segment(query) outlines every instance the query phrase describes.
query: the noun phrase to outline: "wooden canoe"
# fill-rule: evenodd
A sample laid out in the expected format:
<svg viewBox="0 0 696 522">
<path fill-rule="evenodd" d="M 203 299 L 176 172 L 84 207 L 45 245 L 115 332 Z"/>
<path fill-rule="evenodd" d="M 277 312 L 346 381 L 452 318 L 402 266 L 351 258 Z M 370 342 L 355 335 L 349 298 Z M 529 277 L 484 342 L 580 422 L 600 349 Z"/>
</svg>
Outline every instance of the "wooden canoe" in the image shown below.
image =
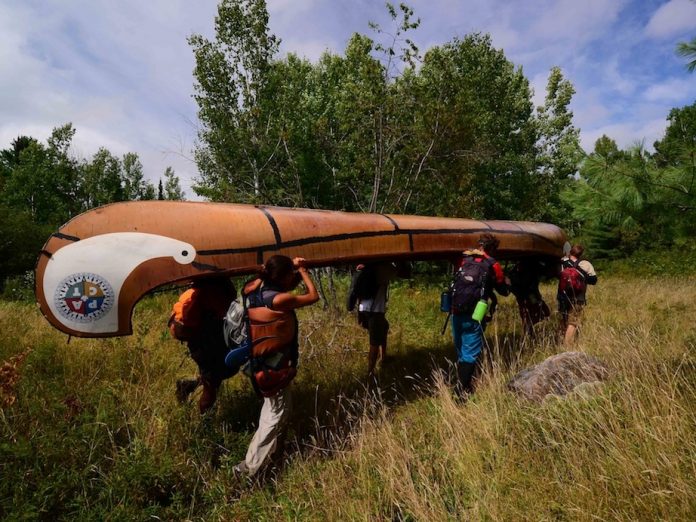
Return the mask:
<svg viewBox="0 0 696 522">
<path fill-rule="evenodd" d="M 566 238 L 564 232 L 554 225 L 534 222 L 482 221 L 465 219 L 358 213 L 245 205 L 195 202 L 144 201 L 112 204 L 85 212 L 71 220 L 50 237 L 40 255 L 36 270 L 36 296 L 42 312 L 53 326 L 68 334 L 83 337 L 102 337 L 132 334 L 131 313 L 138 300 L 156 287 L 216 274 L 242 275 L 256 272 L 267 258 L 277 253 L 306 258 L 309 266 L 317 267 L 383 259 L 434 259 L 454 256 L 475 245 L 480 234 L 488 231 L 500 239 L 499 259 L 514 259 L 527 256 L 559 258 Z"/>
</svg>

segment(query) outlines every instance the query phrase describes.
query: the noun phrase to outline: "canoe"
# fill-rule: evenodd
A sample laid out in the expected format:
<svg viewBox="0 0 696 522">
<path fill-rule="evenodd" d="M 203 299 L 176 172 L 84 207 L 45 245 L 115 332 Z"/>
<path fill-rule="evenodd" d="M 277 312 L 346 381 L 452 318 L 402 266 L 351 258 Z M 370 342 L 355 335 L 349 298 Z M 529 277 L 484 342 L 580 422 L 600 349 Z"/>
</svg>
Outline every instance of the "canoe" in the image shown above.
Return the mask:
<svg viewBox="0 0 696 522">
<path fill-rule="evenodd" d="M 42 312 L 49 322 L 62 332 L 79 337 L 104 337 L 132 334 L 131 316 L 134 306 L 145 294 L 162 285 L 193 280 L 215 274 L 242 275 L 256 272 L 267 258 L 275 254 L 305 257 L 309 267 L 339 265 L 381 259 L 433 259 L 452 258 L 475 245 L 481 233 L 493 233 L 500 241 L 499 259 L 517 259 L 528 256 L 559 259 L 566 239 L 564 232 L 555 225 L 533 222 L 471 220 L 467 219 L 381 214 L 373 214 L 218 203 L 158 201 L 142 201 L 111 204 L 88 211 L 72 219 L 48 239 L 38 259 L 36 270 L 36 296 Z"/>
</svg>

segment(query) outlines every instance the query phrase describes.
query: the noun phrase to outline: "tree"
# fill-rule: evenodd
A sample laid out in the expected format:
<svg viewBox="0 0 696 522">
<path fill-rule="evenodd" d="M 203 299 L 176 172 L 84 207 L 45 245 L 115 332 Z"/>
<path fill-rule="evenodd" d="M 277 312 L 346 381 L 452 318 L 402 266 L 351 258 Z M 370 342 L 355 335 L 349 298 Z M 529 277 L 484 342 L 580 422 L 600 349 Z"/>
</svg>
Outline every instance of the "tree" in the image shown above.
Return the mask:
<svg viewBox="0 0 696 522">
<path fill-rule="evenodd" d="M 563 193 L 564 200 L 573 208 L 573 216 L 596 255 L 614 257 L 629 253 L 637 249 L 671 245 L 693 239 L 696 234 L 696 186 L 696 151 L 692 133 L 689 138 L 688 125 L 683 124 L 691 113 L 685 108 L 670 111 L 670 123 L 663 139 L 655 143 L 656 154 L 651 155 L 641 145 L 621 152 L 612 140 L 604 136 L 597 141 L 594 152 L 585 160 L 580 171 L 580 179 Z"/>
<path fill-rule="evenodd" d="M 11 154 L 3 154 L 6 160 L 11 157 L 0 199 L 8 207 L 28 213 L 36 223 L 47 224 L 61 224 L 79 212 L 78 184 L 79 170 L 78 162 L 69 156 L 69 150 L 75 131 L 70 123 L 54 129 L 45 146 L 33 139 L 23 140 L 20 146 L 14 147 Z"/>
<path fill-rule="evenodd" d="M 687 70 L 692 73 L 696 68 L 696 38 L 694 38 L 689 42 L 682 42 L 678 44 L 677 50 L 677 54 L 690 60 L 687 65 Z"/>
<path fill-rule="evenodd" d="M 0 204 L 0 293 L 7 277 L 23 274 L 34 268 L 39 250 L 53 230 L 53 226 L 41 225 L 34 222 L 31 215 L 26 212 Z"/>
<path fill-rule="evenodd" d="M 176 176 L 172 167 L 167 167 L 164 173 L 165 180 L 164 191 L 162 191 L 162 184 L 160 179 L 160 193 L 164 196 L 158 199 L 175 200 L 184 200 L 184 194 L 180 186 L 178 177 Z"/>
<path fill-rule="evenodd" d="M 114 202 L 126 200 L 122 183 L 121 168 L 121 161 L 102 146 L 94 155 L 91 162 L 84 164 L 82 170 L 82 187 L 84 210 Z"/>
<path fill-rule="evenodd" d="M 121 161 L 122 171 L 123 198 L 128 201 L 143 200 L 150 200 L 155 198 L 154 187 L 150 182 L 144 180 L 143 167 L 137 154 L 133 153 L 125 153 Z"/>
<path fill-rule="evenodd" d="M 207 196 L 215 200 L 264 201 L 273 185 L 271 179 L 266 179 L 265 175 L 279 150 L 281 140 L 267 132 L 273 116 L 269 111 L 269 74 L 272 59 L 278 48 L 279 40 L 269 32 L 267 7 L 264 0 L 221 0 L 215 25 L 215 38 L 212 42 L 200 35 L 190 37 L 189 42 L 193 49 L 196 65 L 194 71 L 196 82 L 195 89 L 202 129 L 199 135 L 201 145 L 195 152 L 201 177 L 194 189 L 198 194 Z"/>
<path fill-rule="evenodd" d="M 568 214 L 567 209 L 561 209 L 560 192 L 562 188 L 577 171 L 583 155 L 579 140 L 579 130 L 573 126 L 573 112 L 568 108 L 575 91 L 571 83 L 563 77 L 560 67 L 553 67 L 549 75 L 544 106 L 537 107 L 537 120 L 539 128 L 538 155 L 541 194 L 547 205 L 547 212 L 543 212 L 539 217 L 555 222 L 563 221 L 563 216 Z"/>
<path fill-rule="evenodd" d="M 292 55 L 276 60 L 277 39 L 268 32 L 268 15 L 263 1 L 224 0 L 220 5 L 212 42 L 198 35 L 189 39 L 196 59 L 196 97 L 203 126 L 195 154 L 200 174 L 193 189 L 199 194 L 218 201 L 236 201 L 377 212 L 394 212 L 516 219 L 548 216 L 548 196 L 557 194 L 557 185 L 545 184 L 537 154 L 539 126 L 534 118 L 529 82 L 501 51 L 493 48 L 489 36 L 474 34 L 430 49 L 417 69 L 418 49 L 405 35 L 418 24 L 408 6 L 387 4 L 392 26 L 388 31 L 373 23 L 377 40 L 358 34 L 352 36 L 342 56 L 326 52 L 315 65 Z M 567 82 L 559 78 L 545 120 L 559 151 L 570 146 L 550 130 L 561 128 L 561 136 L 578 136 L 572 125 L 564 127 L 557 121 L 573 119 L 567 110 Z M 548 173 L 567 172 L 561 161 L 567 159 L 549 145 Z"/>
<path fill-rule="evenodd" d="M 689 156 L 696 152 L 696 102 L 691 105 L 680 108 L 673 108 L 668 115 L 668 124 L 663 139 L 654 142 L 654 146 L 658 163 L 662 166 L 672 165 L 674 166 L 689 161 Z"/>
<path fill-rule="evenodd" d="M 419 197 L 411 203 L 413 211 L 418 213 L 512 219 L 533 216 L 540 206 L 536 194 L 534 175 L 536 131 L 532 117 L 531 93 L 527 78 L 506 59 L 503 52 L 492 47 L 489 35 L 474 34 L 431 49 L 426 53 L 418 78 L 413 80 L 418 86 L 414 107 L 418 108 L 420 134 L 415 134 L 415 142 L 409 148 L 415 150 L 426 145 L 430 151 L 423 154 L 427 162 L 425 174 L 414 188 Z"/>
</svg>

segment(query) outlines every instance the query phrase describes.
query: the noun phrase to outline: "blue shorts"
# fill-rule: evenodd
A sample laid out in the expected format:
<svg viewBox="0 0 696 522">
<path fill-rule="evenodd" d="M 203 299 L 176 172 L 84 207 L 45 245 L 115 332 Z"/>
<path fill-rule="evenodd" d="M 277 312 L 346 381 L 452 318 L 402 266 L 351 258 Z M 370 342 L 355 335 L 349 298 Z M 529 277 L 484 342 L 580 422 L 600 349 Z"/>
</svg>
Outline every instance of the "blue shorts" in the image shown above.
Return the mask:
<svg viewBox="0 0 696 522">
<path fill-rule="evenodd" d="M 479 322 L 466 315 L 452 315 L 452 329 L 455 347 L 457 354 L 458 362 L 469 363 L 475 363 L 482 351 L 484 338 L 483 327 Z"/>
</svg>

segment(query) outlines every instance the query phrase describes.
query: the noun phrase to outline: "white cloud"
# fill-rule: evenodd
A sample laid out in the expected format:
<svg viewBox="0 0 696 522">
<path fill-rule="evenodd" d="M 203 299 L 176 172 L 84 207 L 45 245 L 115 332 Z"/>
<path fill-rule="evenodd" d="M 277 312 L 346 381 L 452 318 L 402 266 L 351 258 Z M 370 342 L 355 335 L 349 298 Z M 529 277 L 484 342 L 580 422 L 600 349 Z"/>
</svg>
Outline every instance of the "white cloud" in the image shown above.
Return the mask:
<svg viewBox="0 0 696 522">
<path fill-rule="evenodd" d="M 533 41 L 546 40 L 560 40 L 570 42 L 574 46 L 594 38 L 614 23 L 626 0 L 613 1 L 599 0 L 557 0 L 542 7 L 539 11 L 535 22 L 531 27 L 527 34 Z"/>
<path fill-rule="evenodd" d="M 657 38 L 665 38 L 681 34 L 688 30 L 696 29 L 696 3 L 690 0 L 672 0 L 667 3 L 659 7 L 652 16 L 645 29 L 645 34 L 650 37 Z"/>
<path fill-rule="evenodd" d="M 646 100 L 651 101 L 679 102 L 687 98 L 689 94 L 696 96 L 696 85 L 691 78 L 676 78 L 672 77 L 662 82 L 651 85 L 645 92 L 643 96 Z"/>
<path fill-rule="evenodd" d="M 632 121 L 608 124 L 597 128 L 581 132 L 581 144 L 585 151 L 590 152 L 594 149 L 594 145 L 597 139 L 603 135 L 607 135 L 615 141 L 620 148 L 627 148 L 642 143 L 647 148 L 652 150 L 652 146 L 655 141 L 662 138 L 667 124 L 665 117 L 646 121 Z"/>
<path fill-rule="evenodd" d="M 172 152 L 180 142 L 186 143 L 188 156 L 195 136 L 196 106 L 190 95 L 193 91 L 193 56 L 185 38 L 195 32 L 211 34 L 216 5 L 215 1 L 194 5 L 183 0 L 124 1 L 117 4 L 101 0 L 78 0 L 68 3 L 37 3 L 29 1 L 0 4 L 0 115 L 0 148 L 7 146 L 17 135 L 26 134 L 45 140 L 53 127 L 72 121 L 77 131 L 74 141 L 74 152 L 81 157 L 88 158 L 102 145 L 119 155 L 132 150 L 140 155 L 147 177 L 156 183 L 166 166 L 172 165 L 182 179 L 185 190 L 191 196 L 190 181 L 197 173 L 191 162 Z"/>
</svg>

